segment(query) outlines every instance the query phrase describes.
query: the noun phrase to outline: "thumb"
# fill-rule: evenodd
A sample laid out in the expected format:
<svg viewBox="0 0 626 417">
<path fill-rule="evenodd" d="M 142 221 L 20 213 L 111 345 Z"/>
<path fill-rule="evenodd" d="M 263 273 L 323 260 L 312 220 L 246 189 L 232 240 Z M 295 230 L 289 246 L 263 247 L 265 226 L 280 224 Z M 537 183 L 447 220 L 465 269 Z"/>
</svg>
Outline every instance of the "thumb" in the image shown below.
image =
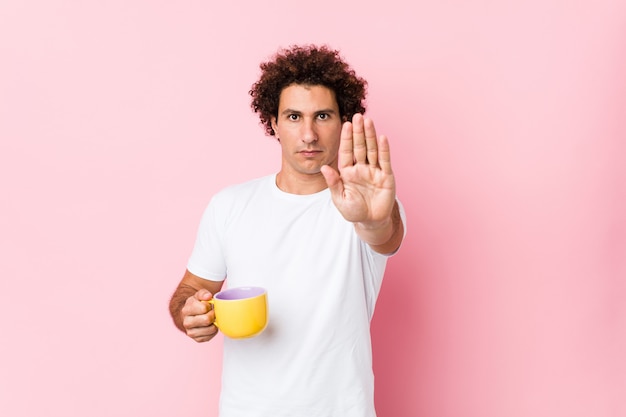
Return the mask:
<svg viewBox="0 0 626 417">
<path fill-rule="evenodd" d="M 327 165 L 321 166 L 321 172 L 326 181 L 327 185 L 330 190 L 331 194 L 334 197 L 338 195 L 342 195 L 344 189 L 342 180 L 338 172 L 334 169 Z"/>
<path fill-rule="evenodd" d="M 212 297 L 212 293 L 209 291 L 205 289 L 201 289 L 197 291 L 195 295 L 195 298 L 200 301 L 207 301 L 211 299 Z"/>
</svg>

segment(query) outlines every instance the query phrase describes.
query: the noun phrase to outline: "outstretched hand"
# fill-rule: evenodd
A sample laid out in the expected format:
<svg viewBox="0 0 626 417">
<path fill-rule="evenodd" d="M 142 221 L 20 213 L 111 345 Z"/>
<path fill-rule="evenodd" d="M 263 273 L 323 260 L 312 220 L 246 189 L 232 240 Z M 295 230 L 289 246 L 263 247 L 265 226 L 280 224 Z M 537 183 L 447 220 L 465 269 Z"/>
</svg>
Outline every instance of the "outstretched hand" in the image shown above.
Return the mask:
<svg viewBox="0 0 626 417">
<path fill-rule="evenodd" d="M 395 181 L 391 166 L 389 145 L 387 137 L 383 135 L 377 136 L 373 121 L 359 114 L 355 114 L 351 122 L 344 122 L 342 129 L 338 157 L 338 171 L 329 166 L 323 166 L 321 171 L 328 185 L 334 203 L 345 219 L 367 228 L 375 228 L 379 225 L 389 221 L 395 202 Z"/>
</svg>

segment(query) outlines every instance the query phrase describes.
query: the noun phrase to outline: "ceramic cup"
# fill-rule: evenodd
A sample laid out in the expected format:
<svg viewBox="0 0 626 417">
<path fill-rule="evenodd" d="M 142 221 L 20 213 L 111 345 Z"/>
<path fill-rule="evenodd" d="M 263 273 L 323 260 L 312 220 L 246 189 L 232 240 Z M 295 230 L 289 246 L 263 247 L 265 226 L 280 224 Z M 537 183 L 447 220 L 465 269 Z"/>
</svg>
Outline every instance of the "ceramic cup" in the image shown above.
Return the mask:
<svg viewBox="0 0 626 417">
<path fill-rule="evenodd" d="M 268 318 L 267 297 L 267 293 L 265 289 L 260 287 L 236 287 L 217 292 L 208 303 L 212 304 L 215 314 L 215 324 L 224 335 L 234 339 L 247 338 L 255 336 L 262 332 L 267 325 Z"/>
</svg>

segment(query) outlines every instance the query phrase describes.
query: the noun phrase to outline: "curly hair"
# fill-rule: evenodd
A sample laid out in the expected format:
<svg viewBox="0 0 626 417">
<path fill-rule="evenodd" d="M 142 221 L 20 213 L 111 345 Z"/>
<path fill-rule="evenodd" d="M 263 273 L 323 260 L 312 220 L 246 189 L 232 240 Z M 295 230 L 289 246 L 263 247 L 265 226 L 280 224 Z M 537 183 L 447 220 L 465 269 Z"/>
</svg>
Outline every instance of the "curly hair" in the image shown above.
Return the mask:
<svg viewBox="0 0 626 417">
<path fill-rule="evenodd" d="M 340 57 L 339 52 L 324 46 L 307 45 L 301 46 L 296 45 L 286 49 L 280 49 L 271 60 L 260 64 L 261 75 L 258 81 L 254 84 L 249 92 L 252 98 L 251 106 L 255 113 L 259 113 L 260 124 L 264 126 L 266 134 L 270 136 L 276 135 L 271 125 L 271 117 L 277 117 L 280 95 L 283 89 L 293 84 L 297 84 L 313 86 L 320 85 L 328 88 L 334 92 L 338 105 L 341 118 L 345 121 L 350 120 L 355 113 L 364 113 L 366 109 L 365 102 L 367 83 L 364 79 L 356 75 L 355 71 Z"/>
</svg>

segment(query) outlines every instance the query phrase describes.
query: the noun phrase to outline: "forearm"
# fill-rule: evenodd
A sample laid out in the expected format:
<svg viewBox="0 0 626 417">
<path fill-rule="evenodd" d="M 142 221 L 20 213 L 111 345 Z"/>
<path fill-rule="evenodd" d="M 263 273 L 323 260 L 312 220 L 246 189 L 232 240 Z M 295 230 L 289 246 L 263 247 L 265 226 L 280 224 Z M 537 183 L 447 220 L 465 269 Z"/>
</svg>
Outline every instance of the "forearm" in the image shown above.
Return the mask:
<svg viewBox="0 0 626 417">
<path fill-rule="evenodd" d="M 185 304 L 187 299 L 195 294 L 198 290 L 189 285 L 182 283 L 180 283 L 170 299 L 169 308 L 170 314 L 176 327 L 183 332 L 187 332 L 183 325 L 183 319 L 181 313 L 182 309 Z"/>
<path fill-rule="evenodd" d="M 404 234 L 404 226 L 401 217 L 398 202 L 396 201 L 389 218 L 375 224 L 355 223 L 355 229 L 358 235 L 363 241 L 371 246 L 374 251 L 383 254 L 389 254 L 395 252 L 399 247 L 402 241 Z"/>
</svg>

